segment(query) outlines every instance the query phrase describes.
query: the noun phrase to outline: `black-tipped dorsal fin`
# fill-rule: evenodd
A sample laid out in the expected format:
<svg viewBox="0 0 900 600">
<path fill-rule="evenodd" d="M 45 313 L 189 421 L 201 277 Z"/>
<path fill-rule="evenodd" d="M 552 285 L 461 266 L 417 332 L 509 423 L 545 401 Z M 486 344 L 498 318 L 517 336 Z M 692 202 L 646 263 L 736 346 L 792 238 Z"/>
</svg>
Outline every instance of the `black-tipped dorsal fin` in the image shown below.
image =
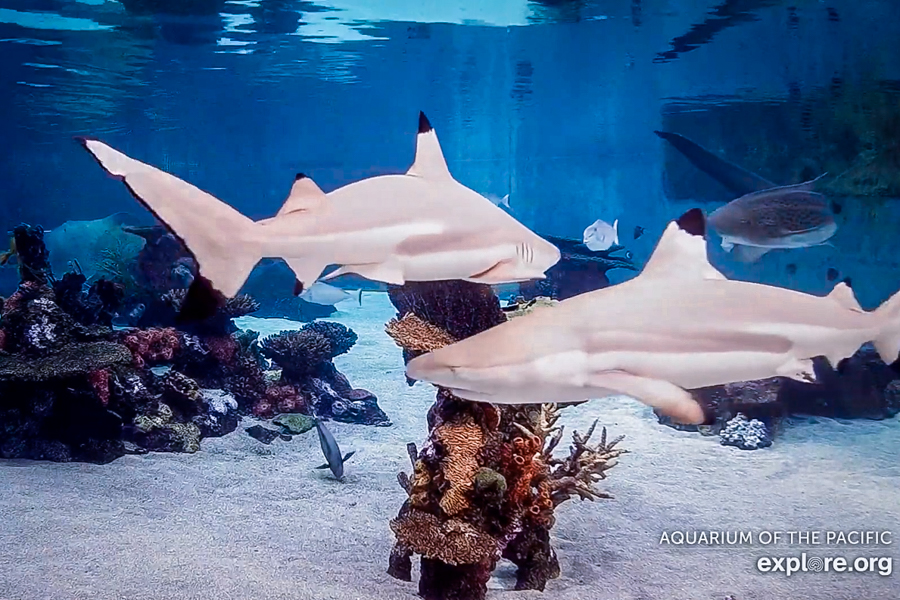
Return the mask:
<svg viewBox="0 0 900 600">
<path fill-rule="evenodd" d="M 838 283 L 828 295 L 827 298 L 833 300 L 842 307 L 857 312 L 864 312 L 862 308 L 855 297 L 850 284 L 850 279 L 846 278 L 842 282 Z"/>
<path fill-rule="evenodd" d="M 705 237 L 706 229 L 705 217 L 700 209 L 695 208 L 686 212 L 677 219 L 669 223 L 643 270 L 640 277 L 661 277 L 676 278 L 727 279 L 708 262 Z"/>
<path fill-rule="evenodd" d="M 408 171 L 407 175 L 431 179 L 452 178 L 441 149 L 436 133 L 424 113 L 420 111 L 417 137 L 415 161 Z"/>
<path fill-rule="evenodd" d="M 323 205 L 326 200 L 326 195 L 311 178 L 302 173 L 298 173 L 296 176 L 288 197 L 276 216 L 282 216 L 289 213 L 298 212 L 306 212 L 315 210 Z"/>
</svg>

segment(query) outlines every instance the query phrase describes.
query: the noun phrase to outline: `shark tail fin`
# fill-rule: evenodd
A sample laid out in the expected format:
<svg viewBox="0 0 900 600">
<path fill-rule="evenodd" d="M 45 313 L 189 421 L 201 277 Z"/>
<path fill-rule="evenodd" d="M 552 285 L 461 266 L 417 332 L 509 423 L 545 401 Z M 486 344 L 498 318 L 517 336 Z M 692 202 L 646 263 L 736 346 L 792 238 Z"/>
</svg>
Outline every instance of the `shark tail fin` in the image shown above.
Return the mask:
<svg viewBox="0 0 900 600">
<path fill-rule="evenodd" d="M 261 248 L 256 239 L 254 222 L 221 200 L 166 172 L 131 158 L 96 139 L 76 138 L 108 174 L 125 184 L 131 194 L 175 235 L 195 258 L 199 271 L 183 304 L 180 316 L 183 320 L 202 319 L 212 315 L 225 299 L 235 296 L 261 257 Z"/>
<path fill-rule="evenodd" d="M 881 319 L 881 333 L 873 342 L 876 350 L 883 361 L 890 364 L 898 360 L 898 354 L 900 354 L 900 292 L 897 292 L 874 311 L 876 316 Z"/>
</svg>

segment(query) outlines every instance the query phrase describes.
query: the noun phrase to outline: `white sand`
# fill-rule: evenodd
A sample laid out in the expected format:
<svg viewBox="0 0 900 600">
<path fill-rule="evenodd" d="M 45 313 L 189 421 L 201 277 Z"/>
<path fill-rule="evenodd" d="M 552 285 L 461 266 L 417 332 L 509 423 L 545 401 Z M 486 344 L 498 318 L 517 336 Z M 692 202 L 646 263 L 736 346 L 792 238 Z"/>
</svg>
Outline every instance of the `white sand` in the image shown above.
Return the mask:
<svg viewBox="0 0 900 600">
<path fill-rule="evenodd" d="M 200 453 L 127 456 L 105 466 L 19 461 L 0 462 L 0 600 L 126 600 L 413 599 L 417 584 L 395 581 L 385 573 L 392 537 L 388 524 L 405 498 L 395 478 L 399 470 L 410 470 L 404 444 L 426 438 L 425 412 L 434 395 L 429 385 L 406 386 L 400 352 L 382 330 L 394 311 L 383 294 L 365 294 L 362 309 L 347 301 L 336 318 L 358 332 L 361 341 L 337 364 L 355 386 L 372 390 L 395 425 L 387 428 L 331 424 L 343 450 L 356 450 L 342 485 L 313 468 L 323 461 L 314 432 L 266 446 L 244 434 L 243 425 L 230 436 L 202 440 Z M 792 425 L 771 449 L 749 452 L 720 446 L 717 440 L 662 427 L 635 401 L 607 399 L 564 411 L 564 423 L 583 431 L 597 415 L 629 450 L 604 485 L 616 499 L 592 503 L 572 501 L 561 507 L 553 534 L 563 573 L 544 593 L 503 591 L 514 583 L 512 565 L 502 562 L 490 584 L 490 598 L 720 600 L 732 593 L 737 600 L 836 599 L 895 600 L 900 597 L 900 575 L 813 573 L 759 575 L 755 567 L 757 556 L 807 553 L 818 556 L 898 556 L 894 549 L 900 542 L 900 430 L 897 422 L 808 422 Z M 887 548 L 795 548 L 786 547 L 694 548 L 659 546 L 661 533 L 676 530 L 852 530 L 891 530 L 896 544 Z M 244 318 L 239 324 L 267 332 L 287 322 Z"/>
</svg>

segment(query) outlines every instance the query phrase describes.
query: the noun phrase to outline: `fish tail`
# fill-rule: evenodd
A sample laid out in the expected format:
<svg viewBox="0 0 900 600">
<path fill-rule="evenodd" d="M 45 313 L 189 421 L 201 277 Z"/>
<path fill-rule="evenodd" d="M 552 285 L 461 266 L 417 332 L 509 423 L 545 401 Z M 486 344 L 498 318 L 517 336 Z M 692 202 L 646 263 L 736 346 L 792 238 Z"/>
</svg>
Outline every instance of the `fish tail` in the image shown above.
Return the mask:
<svg viewBox="0 0 900 600">
<path fill-rule="evenodd" d="M 877 352 L 883 361 L 889 364 L 896 361 L 900 352 L 900 292 L 897 292 L 874 311 L 875 315 L 880 317 L 882 325 L 880 334 L 873 342 Z"/>
<path fill-rule="evenodd" d="M 235 296 L 261 258 L 261 237 L 256 230 L 259 225 L 224 202 L 176 177 L 156 168 L 133 159 L 95 139 L 78 138 L 82 145 L 90 152 L 105 171 L 125 184 L 134 197 L 140 202 L 180 240 L 194 257 L 198 267 L 198 275 L 192 283 L 182 307 L 181 316 L 186 319 L 201 319 L 212 315 L 224 299 Z"/>
</svg>

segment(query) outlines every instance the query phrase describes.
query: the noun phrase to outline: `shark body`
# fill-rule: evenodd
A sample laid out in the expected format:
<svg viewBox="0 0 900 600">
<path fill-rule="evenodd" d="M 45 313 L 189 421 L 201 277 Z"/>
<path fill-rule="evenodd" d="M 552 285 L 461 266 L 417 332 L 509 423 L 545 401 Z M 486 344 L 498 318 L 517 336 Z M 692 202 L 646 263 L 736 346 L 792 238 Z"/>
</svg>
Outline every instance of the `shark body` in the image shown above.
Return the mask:
<svg viewBox="0 0 900 600">
<path fill-rule="evenodd" d="M 847 283 L 839 283 L 828 296 L 821 297 L 772 286 L 727 279 L 706 260 L 705 221 L 700 209 L 693 209 L 669 224 L 641 274 L 625 283 L 576 296 L 509 321 L 484 332 L 411 360 L 406 367 L 408 377 L 448 388 L 454 395 L 467 400 L 512 404 L 578 401 L 618 394 L 633 397 L 684 423 L 702 423 L 707 419 L 689 389 L 780 376 L 806 381 L 814 380 L 812 357 L 824 356 L 834 365 L 855 352 L 861 344 L 871 340 L 886 363 L 896 361 L 900 344 L 900 294 L 896 294 L 875 311 L 862 310 Z"/>
<path fill-rule="evenodd" d="M 123 154 L 96 139 L 79 140 L 109 174 L 123 181 L 135 197 L 184 242 L 197 261 L 199 271 L 182 312 L 197 312 L 197 318 L 212 310 L 207 305 L 235 296 L 261 258 L 283 258 L 297 276 L 296 295 L 312 285 L 328 265 L 340 265 L 323 280 L 352 272 L 374 281 L 398 285 L 408 281 L 459 279 L 488 284 L 510 283 L 544 278 L 544 272 L 559 260 L 561 252 L 480 194 L 454 180 L 447 166 L 437 136 L 424 114 L 420 113 L 415 161 L 406 174 L 369 177 L 325 194 L 311 179 L 299 173 L 284 204 L 274 217 L 254 222 L 224 202 L 178 178 Z"/>
</svg>

